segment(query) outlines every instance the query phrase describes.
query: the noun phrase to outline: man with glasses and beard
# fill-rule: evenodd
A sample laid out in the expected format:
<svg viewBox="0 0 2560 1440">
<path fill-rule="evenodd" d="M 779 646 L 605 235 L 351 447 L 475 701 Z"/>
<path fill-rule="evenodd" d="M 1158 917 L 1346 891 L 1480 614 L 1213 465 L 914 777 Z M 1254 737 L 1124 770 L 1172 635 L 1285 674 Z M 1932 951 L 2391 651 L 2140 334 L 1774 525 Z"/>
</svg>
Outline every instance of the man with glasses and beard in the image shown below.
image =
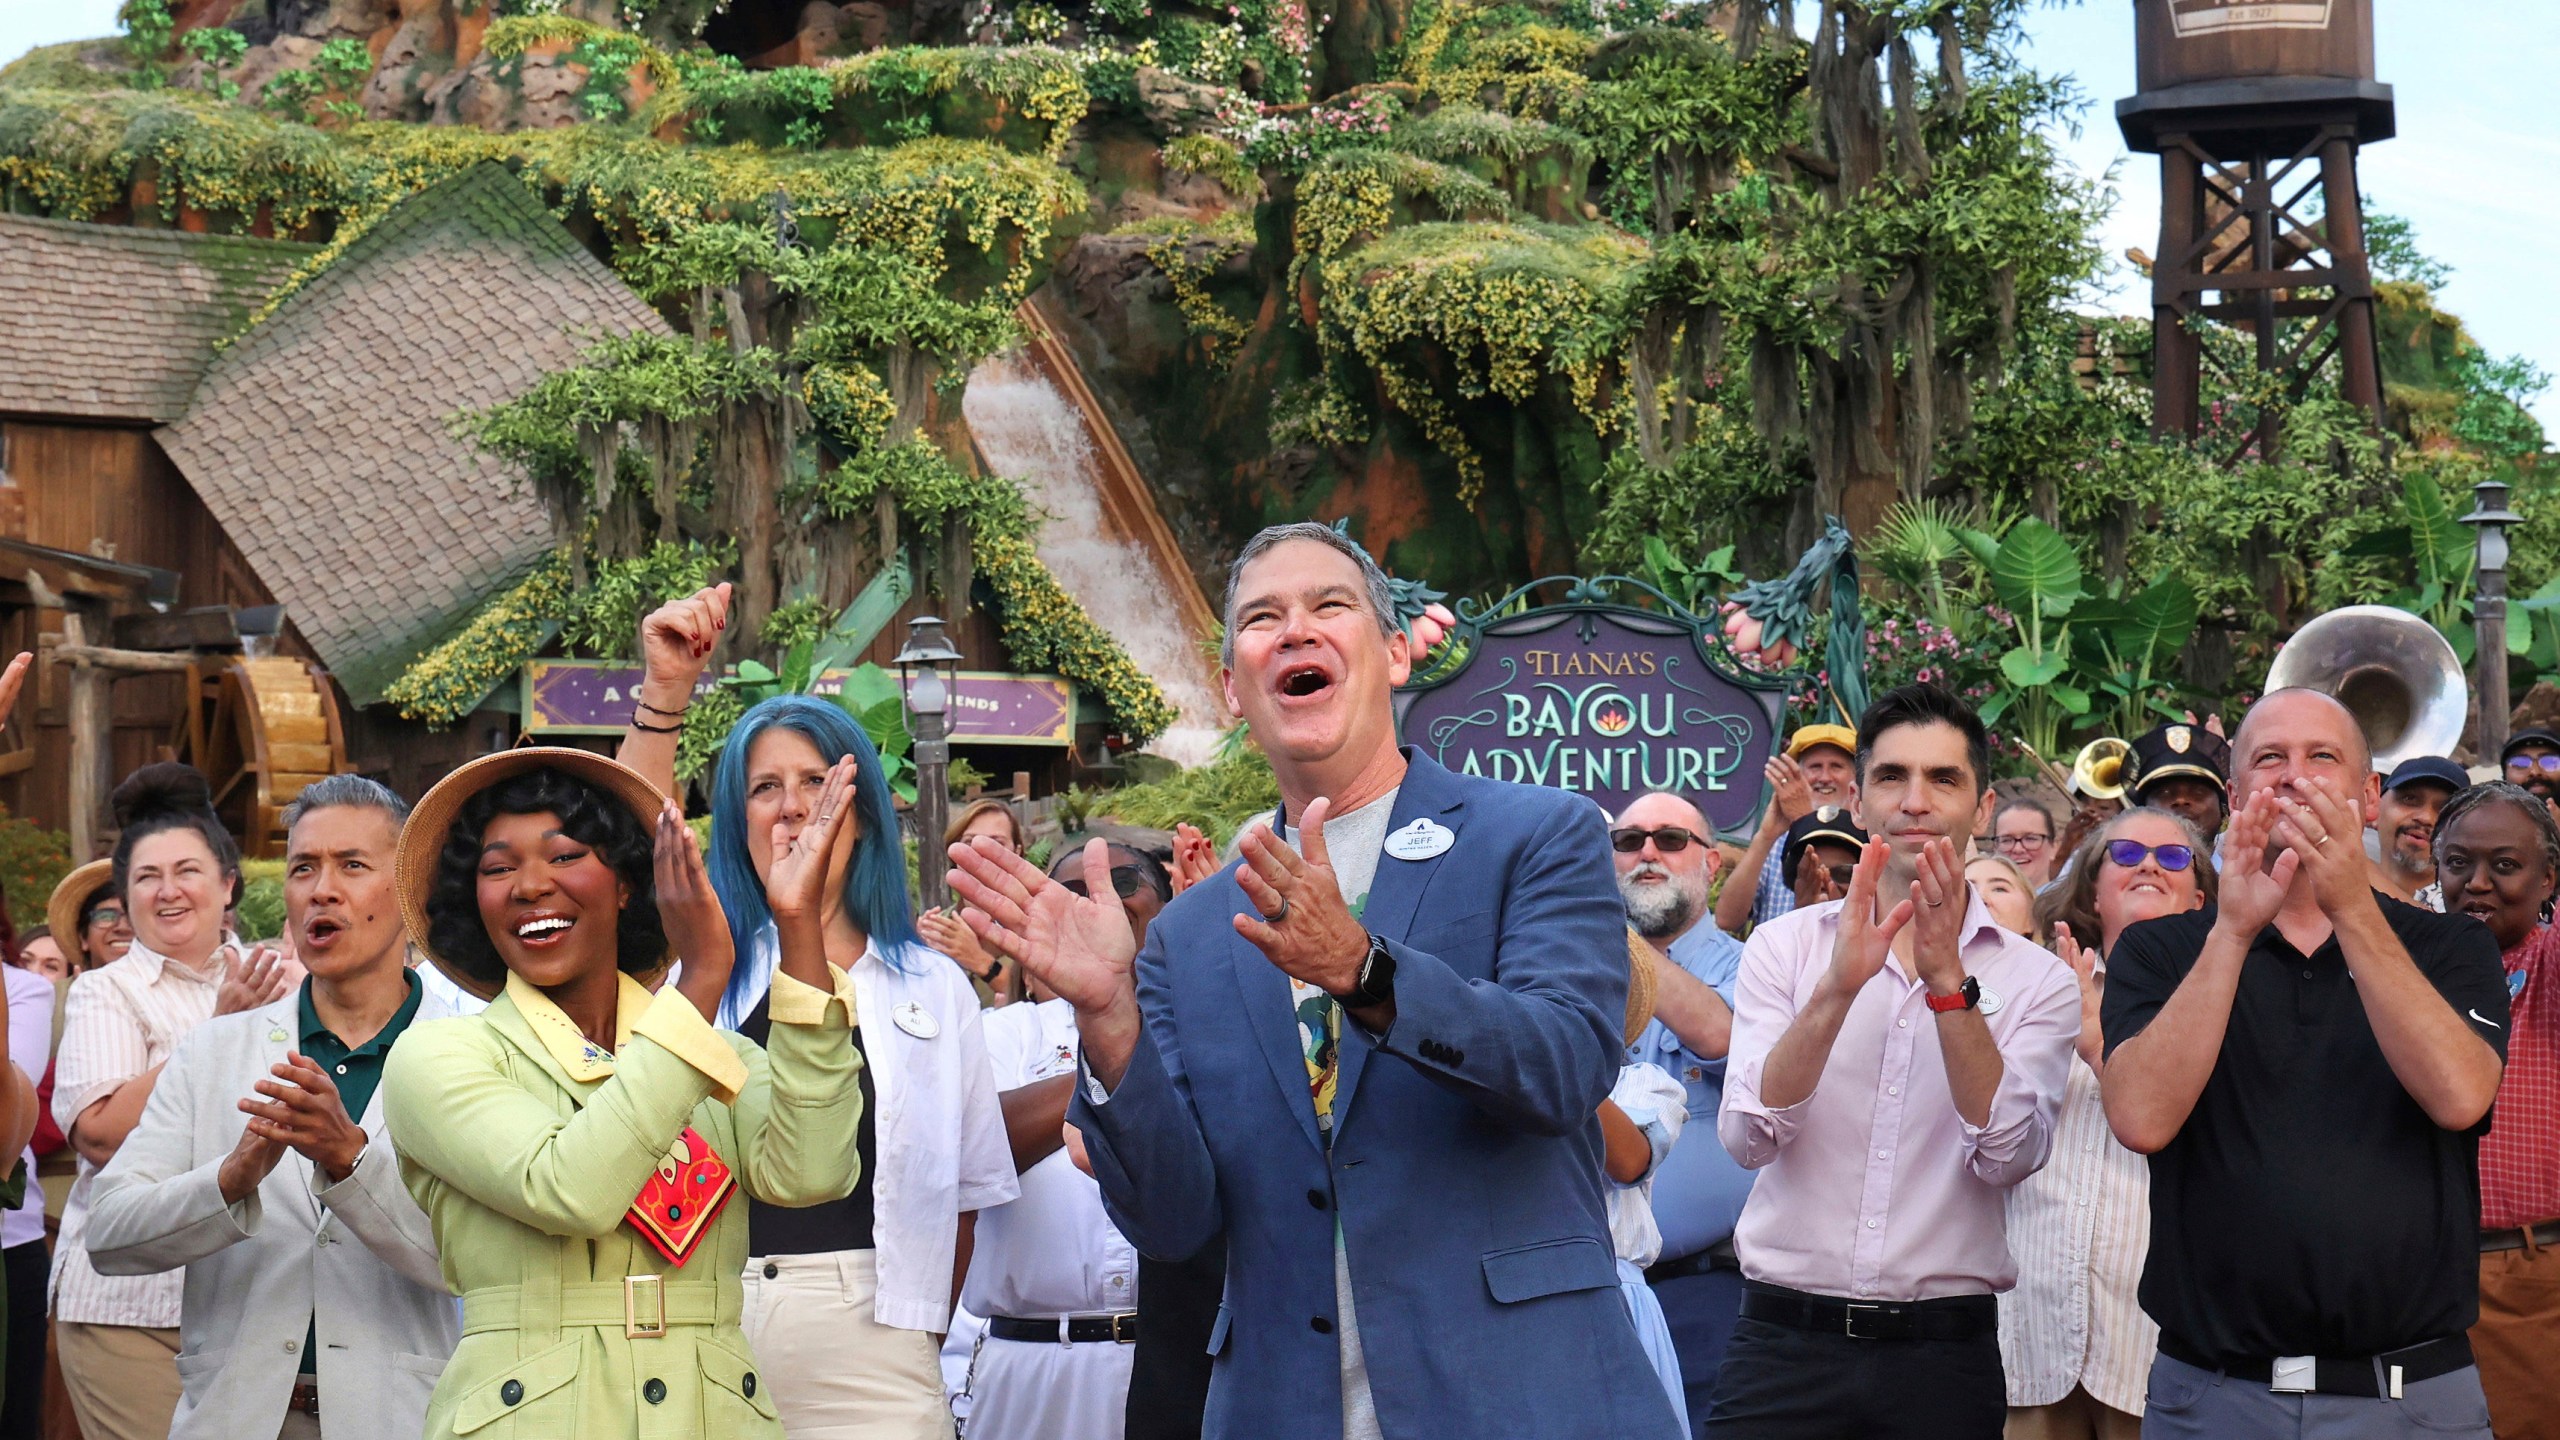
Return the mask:
<svg viewBox="0 0 2560 1440">
<path fill-rule="evenodd" d="M 1714 1132 L 1731 1026 L 1730 996 L 1743 948 L 1708 915 L 1708 889 L 1722 862 L 1708 822 L 1694 805 L 1674 794 L 1653 791 L 1629 803 L 1610 832 L 1618 882 L 1632 928 L 1675 963 L 1658 967 L 1654 1019 L 1628 1049 L 1629 1061 L 1656 1065 L 1679 1080 L 1686 1091 L 1689 1122 L 1654 1176 L 1652 1200 L 1662 1252 L 1646 1274 L 1672 1335 L 1693 1428 L 1710 1410 L 1716 1375 L 1739 1312 L 1741 1280 L 1730 1237 L 1751 1185 L 1751 1175 L 1725 1153 Z"/>
<path fill-rule="evenodd" d="M 2537 795 L 2560 818 L 2560 732 L 2540 727 L 2530 727 L 2513 732 L 2502 751 L 2501 762 L 2503 777 Z"/>
</svg>

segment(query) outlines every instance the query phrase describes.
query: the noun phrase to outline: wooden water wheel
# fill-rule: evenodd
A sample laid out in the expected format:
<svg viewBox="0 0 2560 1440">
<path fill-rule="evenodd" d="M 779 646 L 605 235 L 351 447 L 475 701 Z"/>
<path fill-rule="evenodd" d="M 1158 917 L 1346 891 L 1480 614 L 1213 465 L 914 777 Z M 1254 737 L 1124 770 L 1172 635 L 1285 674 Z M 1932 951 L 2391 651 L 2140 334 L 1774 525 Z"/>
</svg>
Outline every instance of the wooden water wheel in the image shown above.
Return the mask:
<svg viewBox="0 0 2560 1440">
<path fill-rule="evenodd" d="M 332 685 L 324 671 L 306 660 L 284 657 L 205 656 L 193 675 L 196 699 L 175 748 L 210 779 L 216 808 L 252 857 L 280 856 L 286 840 L 281 813 L 311 782 L 349 768 L 342 722 Z"/>
</svg>

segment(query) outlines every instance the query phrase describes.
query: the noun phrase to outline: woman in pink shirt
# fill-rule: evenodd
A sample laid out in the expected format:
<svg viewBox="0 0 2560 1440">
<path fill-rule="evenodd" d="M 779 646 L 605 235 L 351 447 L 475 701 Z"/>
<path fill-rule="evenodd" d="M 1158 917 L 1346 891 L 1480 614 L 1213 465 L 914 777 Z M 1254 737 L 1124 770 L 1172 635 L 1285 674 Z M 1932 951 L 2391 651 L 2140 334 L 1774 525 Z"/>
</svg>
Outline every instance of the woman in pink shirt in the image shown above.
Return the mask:
<svg viewBox="0 0 2560 1440">
<path fill-rule="evenodd" d="M 2508 1050 L 2489 1131 L 2480 1139 L 2478 1157 L 2481 1209 L 2479 1317 L 2470 1334 L 2495 1433 L 2502 1440 L 2560 1436 L 2560 1109 L 2560 932 L 2551 925 L 2555 894 L 2560 894 L 2560 826 L 2537 796 L 2509 782 L 2493 781 L 2459 793 L 2444 805 L 2433 834 L 2437 871 L 2446 909 L 2484 922 L 2501 947 L 2511 998 Z"/>
</svg>

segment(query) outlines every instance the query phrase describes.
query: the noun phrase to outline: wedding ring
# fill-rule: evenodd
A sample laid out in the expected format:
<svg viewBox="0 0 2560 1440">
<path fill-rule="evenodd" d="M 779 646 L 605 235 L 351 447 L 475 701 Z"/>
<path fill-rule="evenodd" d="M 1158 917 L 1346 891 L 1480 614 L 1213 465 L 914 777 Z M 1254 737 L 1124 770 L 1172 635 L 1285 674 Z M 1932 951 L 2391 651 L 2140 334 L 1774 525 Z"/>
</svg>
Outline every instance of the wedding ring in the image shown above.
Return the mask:
<svg viewBox="0 0 2560 1440">
<path fill-rule="evenodd" d="M 1266 917 L 1267 923 L 1275 925 L 1284 922 L 1290 912 L 1291 904 L 1290 898 L 1284 894 L 1282 898 L 1282 904 L 1278 912 Z"/>
</svg>

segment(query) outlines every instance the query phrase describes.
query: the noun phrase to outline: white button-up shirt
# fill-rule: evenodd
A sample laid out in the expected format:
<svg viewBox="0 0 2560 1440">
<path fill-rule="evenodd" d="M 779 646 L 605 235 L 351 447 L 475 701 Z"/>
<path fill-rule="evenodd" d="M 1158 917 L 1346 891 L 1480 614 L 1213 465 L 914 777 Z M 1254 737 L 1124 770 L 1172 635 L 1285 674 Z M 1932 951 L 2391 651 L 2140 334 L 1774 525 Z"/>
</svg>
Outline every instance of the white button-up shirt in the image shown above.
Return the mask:
<svg viewBox="0 0 2560 1440">
<path fill-rule="evenodd" d="M 1734 1236 L 1745 1277 L 1832 1297 L 1903 1301 L 2006 1291 L 2018 1276 L 2004 1233 L 2005 1192 L 2046 1163 L 2079 1028 L 2080 1004 L 2075 978 L 2057 957 L 1996 924 L 1970 887 L 1958 943 L 1965 969 L 1984 991 L 1983 1015 L 2004 1067 L 1983 1126 L 1972 1126 L 1956 1110 L 1925 985 L 1890 959 L 1852 999 L 1812 1094 L 1789 1107 L 1770 1106 L 1760 1096 L 1766 1059 L 1830 971 L 1844 901 L 1798 909 L 1756 930 L 1745 944 L 1718 1135 L 1737 1162 L 1760 1171 Z"/>
<path fill-rule="evenodd" d="M 1999 1335 L 2011 1406 L 2056 1404 L 2078 1386 L 2110 1408 L 2137 1415 L 2144 1410 L 2148 1374 L 2160 1329 L 2142 1310 L 2136 1294 L 2148 1246 L 2148 1173 L 2146 1161 L 2116 1140 L 2105 1118 L 2098 1075 L 2075 1056 L 2049 1165 L 2010 1191 L 2007 1207 L 2008 1240 L 2019 1269 L 2018 1284 L 1999 1301 Z"/>
<path fill-rule="evenodd" d="M 1137 1255 L 1106 1215 L 1096 1181 L 1077 1168 L 1063 1149 L 1049 1154 L 1021 1176 L 1021 1197 L 979 1214 L 973 1263 L 963 1290 L 963 1305 L 976 1315 L 1036 1318 L 1124 1313 L 1137 1308 Z M 1057 998 L 1041 1004 L 1016 1004 L 988 1013 L 983 1023 L 992 1072 L 1000 1092 L 1075 1072 L 1079 1040 L 1071 1004 Z"/>
<path fill-rule="evenodd" d="M 850 972 L 857 998 L 859 1038 L 875 1094 L 874 1235 L 878 1280 L 873 1319 L 885 1326 L 940 1334 L 949 1328 L 959 1213 L 1002 1205 L 1021 1193 L 985 1044 L 978 996 L 954 961 L 919 945 L 908 951 L 906 971 L 890 967 L 875 944 L 867 947 Z M 723 995 L 719 1027 L 735 1030 L 770 986 L 779 964 L 777 932 L 769 923 L 737 963 L 750 982 Z"/>
<path fill-rule="evenodd" d="M 67 995 L 63 1038 L 56 1056 L 52 1115 L 66 1137 L 83 1111 L 129 1081 L 167 1061 L 185 1034 L 213 1016 L 221 972 L 218 964 L 202 974 L 157 954 L 137 939 L 120 959 L 75 978 Z M 51 1276 L 53 1317 L 61 1321 L 147 1328 L 175 1328 L 179 1324 L 184 1282 L 183 1272 L 131 1277 L 103 1277 L 91 1265 L 84 1239 L 97 1167 L 83 1157 L 65 1205 Z"/>
</svg>

